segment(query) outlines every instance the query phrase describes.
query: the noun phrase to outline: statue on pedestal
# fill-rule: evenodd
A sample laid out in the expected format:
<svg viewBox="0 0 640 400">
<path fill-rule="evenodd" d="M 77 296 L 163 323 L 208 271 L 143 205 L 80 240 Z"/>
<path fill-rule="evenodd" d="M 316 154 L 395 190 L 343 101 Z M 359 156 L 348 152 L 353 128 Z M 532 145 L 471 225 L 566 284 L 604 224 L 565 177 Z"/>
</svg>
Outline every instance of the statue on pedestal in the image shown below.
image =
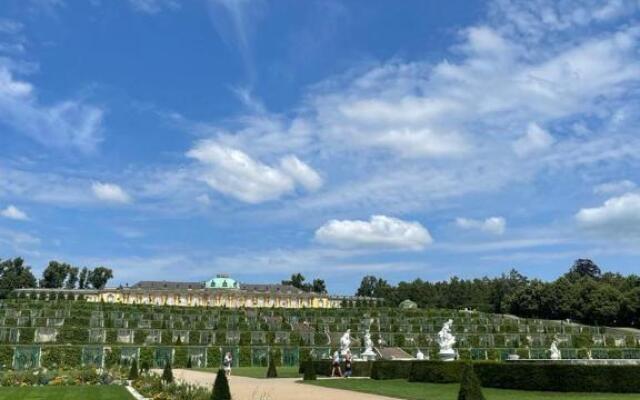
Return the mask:
<svg viewBox="0 0 640 400">
<path fill-rule="evenodd" d="M 368 329 L 367 329 L 364 336 L 364 340 L 365 350 L 362 354 L 361 356 L 366 360 L 373 360 L 377 359 L 376 354 L 373 350 L 373 342 L 371 338 L 370 330 Z"/>
<path fill-rule="evenodd" d="M 453 320 L 449 319 L 448 321 L 444 323 L 443 327 L 438 334 L 438 342 L 440 349 L 439 353 L 440 357 L 443 361 L 451 361 L 455 360 L 456 356 L 455 349 L 454 351 L 453 346 L 456 342 L 456 338 L 452 335 L 451 331 Z"/>
</svg>

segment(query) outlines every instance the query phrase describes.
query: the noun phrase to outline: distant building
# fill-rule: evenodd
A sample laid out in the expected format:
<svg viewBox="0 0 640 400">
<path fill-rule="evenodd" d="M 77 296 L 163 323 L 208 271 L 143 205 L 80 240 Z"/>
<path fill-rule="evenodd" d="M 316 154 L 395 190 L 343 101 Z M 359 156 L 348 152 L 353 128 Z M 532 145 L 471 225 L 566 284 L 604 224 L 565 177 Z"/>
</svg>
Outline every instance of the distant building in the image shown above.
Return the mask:
<svg viewBox="0 0 640 400">
<path fill-rule="evenodd" d="M 51 289 L 37 288 L 16 290 L 18 295 L 33 298 L 52 298 L 53 296 L 92 302 L 178 306 L 201 306 L 237 308 L 241 307 L 252 308 L 275 307 L 286 308 L 338 308 L 348 304 L 353 304 L 362 298 L 339 296 L 332 296 L 326 293 L 306 292 L 290 285 L 276 284 L 247 284 L 241 283 L 224 274 L 220 274 L 215 277 L 203 282 L 141 281 L 129 287 L 107 288 L 101 290 L 91 289 Z M 376 299 L 365 299 L 371 301 Z"/>
</svg>

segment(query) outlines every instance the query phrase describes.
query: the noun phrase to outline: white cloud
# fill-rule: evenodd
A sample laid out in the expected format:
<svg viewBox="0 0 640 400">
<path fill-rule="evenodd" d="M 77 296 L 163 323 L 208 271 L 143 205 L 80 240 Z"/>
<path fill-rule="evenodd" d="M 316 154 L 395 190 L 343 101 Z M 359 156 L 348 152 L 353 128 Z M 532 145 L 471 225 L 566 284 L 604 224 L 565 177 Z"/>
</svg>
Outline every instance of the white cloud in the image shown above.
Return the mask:
<svg viewBox="0 0 640 400">
<path fill-rule="evenodd" d="M 613 197 L 605 201 L 603 205 L 599 207 L 581 209 L 575 217 L 580 226 L 590 231 L 609 237 L 621 239 L 636 239 L 640 237 L 640 194 L 628 193 L 618 197 Z"/>
<path fill-rule="evenodd" d="M 91 188 L 94 195 L 97 199 L 107 202 L 114 203 L 128 203 L 131 201 L 131 197 L 117 184 L 109 183 L 93 182 Z"/>
<path fill-rule="evenodd" d="M 315 238 L 320 242 L 346 248 L 368 247 L 391 248 L 414 250 L 421 250 L 432 242 L 432 238 L 428 230 L 419 223 L 399 219 L 382 215 L 373 215 L 369 221 L 355 220 L 330 220 L 315 231 Z"/>
<path fill-rule="evenodd" d="M 93 151 L 101 140 L 102 122 L 104 113 L 102 109 L 76 100 L 66 100 L 50 105 L 44 105 L 39 102 L 32 84 L 16 79 L 11 71 L 7 66 L 0 63 L 0 121 L 10 126 L 17 131 L 26 135 L 46 145 L 63 148 L 75 148 L 85 152 Z"/>
<path fill-rule="evenodd" d="M 555 141 L 552 135 L 550 134 L 535 123 L 530 123 L 527 128 L 527 133 L 513 143 L 513 148 L 516 154 L 521 157 L 534 153 L 548 149 Z"/>
<path fill-rule="evenodd" d="M 611 194 L 628 192 L 636 188 L 637 186 L 635 183 L 629 180 L 621 180 L 619 181 L 606 182 L 595 186 L 593 190 L 595 194 Z"/>
<path fill-rule="evenodd" d="M 323 183 L 322 179 L 318 173 L 306 164 L 298 159 L 297 157 L 290 155 L 281 159 L 280 166 L 283 171 L 308 190 L 313 191 L 319 189 Z"/>
<path fill-rule="evenodd" d="M 29 218 L 26 213 L 19 209 L 13 205 L 8 205 L 6 208 L 0 211 L 0 215 L 6 218 L 17 220 L 28 220 Z"/>
<path fill-rule="evenodd" d="M 506 227 L 506 222 L 505 218 L 501 217 L 490 217 L 483 220 L 470 219 L 466 218 L 458 217 L 455 222 L 457 226 L 463 229 L 473 229 L 478 230 L 496 235 L 501 235 L 505 233 Z"/>
<path fill-rule="evenodd" d="M 188 157 L 198 160 L 204 167 L 199 173 L 199 178 L 216 190 L 227 195 L 248 203 L 260 203 L 265 201 L 277 199 L 286 194 L 294 191 L 296 181 L 309 190 L 317 189 L 321 183 L 319 176 L 313 169 L 293 156 L 289 156 L 282 159 L 280 168 L 272 167 L 254 159 L 244 152 L 239 150 L 221 145 L 211 140 L 206 140 L 198 143 L 187 153 Z"/>
</svg>

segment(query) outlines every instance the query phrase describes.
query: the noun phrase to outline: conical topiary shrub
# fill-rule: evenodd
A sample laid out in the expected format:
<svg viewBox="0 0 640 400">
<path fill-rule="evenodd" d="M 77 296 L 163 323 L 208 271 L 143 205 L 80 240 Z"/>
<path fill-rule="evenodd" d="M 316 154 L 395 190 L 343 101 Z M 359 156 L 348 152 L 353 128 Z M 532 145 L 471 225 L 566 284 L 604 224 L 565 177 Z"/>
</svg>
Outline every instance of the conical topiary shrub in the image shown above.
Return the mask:
<svg viewBox="0 0 640 400">
<path fill-rule="evenodd" d="M 213 392 L 212 390 L 211 400 L 231 400 L 231 396 L 230 391 L 228 380 L 225 372 L 223 369 L 219 369 L 213 386 Z"/>
<path fill-rule="evenodd" d="M 277 372 L 274 360 L 274 357 L 271 355 L 269 358 L 269 360 L 267 372 L 266 377 L 269 378 L 277 378 Z"/>
<path fill-rule="evenodd" d="M 167 383 L 173 383 L 174 380 L 170 361 L 167 361 L 164 368 L 162 376 L 162 380 Z"/>
<path fill-rule="evenodd" d="M 458 396 L 458 400 L 485 400 L 485 397 L 483 395 L 480 382 L 475 372 L 471 363 L 466 363 L 464 367 L 461 382 L 461 384 Z"/>
<path fill-rule="evenodd" d="M 130 372 L 129 370 L 128 379 L 131 380 L 136 380 L 139 378 L 139 374 L 137 360 L 134 358 L 131 363 Z"/>
<path fill-rule="evenodd" d="M 315 368 L 312 361 L 310 360 L 305 363 L 304 370 L 303 380 L 316 380 L 317 378 Z"/>
<path fill-rule="evenodd" d="M 187 360 L 186 368 L 189 369 L 193 368 L 192 367 L 192 358 L 189 356 Z"/>
</svg>

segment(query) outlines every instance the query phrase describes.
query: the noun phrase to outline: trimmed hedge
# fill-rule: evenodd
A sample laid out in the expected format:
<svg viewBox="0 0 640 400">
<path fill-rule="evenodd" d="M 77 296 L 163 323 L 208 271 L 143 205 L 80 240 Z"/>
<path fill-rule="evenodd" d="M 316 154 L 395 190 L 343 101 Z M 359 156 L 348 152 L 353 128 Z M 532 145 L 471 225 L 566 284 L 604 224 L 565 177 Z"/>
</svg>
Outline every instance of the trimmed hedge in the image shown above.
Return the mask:
<svg viewBox="0 0 640 400">
<path fill-rule="evenodd" d="M 370 377 L 375 380 L 396 379 L 405 379 L 409 378 L 410 370 L 411 372 L 412 361 L 402 361 L 400 360 L 396 361 L 383 360 L 379 361 L 374 361 L 372 364 Z"/>
<path fill-rule="evenodd" d="M 604 392 L 627 393 L 640 393 L 640 366 L 586 365 L 480 362 L 474 364 L 474 370 L 484 387 L 524 390 L 568 392 Z M 464 366 L 463 362 L 413 361 L 411 367 L 408 381 L 415 382 L 448 383 L 460 382 Z"/>
</svg>

